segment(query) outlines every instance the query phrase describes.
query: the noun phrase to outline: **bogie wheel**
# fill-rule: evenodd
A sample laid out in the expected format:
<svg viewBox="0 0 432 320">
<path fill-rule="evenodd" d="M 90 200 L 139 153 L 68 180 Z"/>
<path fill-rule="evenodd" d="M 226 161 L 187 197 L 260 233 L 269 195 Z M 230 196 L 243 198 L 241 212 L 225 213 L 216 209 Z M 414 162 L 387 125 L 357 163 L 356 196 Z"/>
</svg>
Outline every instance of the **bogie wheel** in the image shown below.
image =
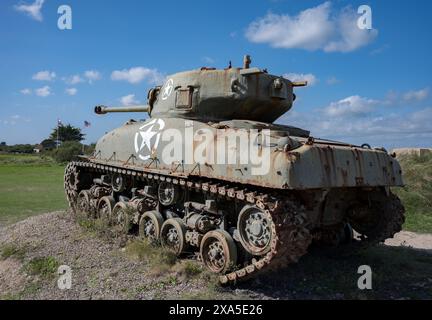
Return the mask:
<svg viewBox="0 0 432 320">
<path fill-rule="evenodd" d="M 111 196 L 104 196 L 98 201 L 97 210 L 97 217 L 99 218 L 107 224 L 109 225 L 111 222 L 113 209 L 115 205 L 115 201 L 113 197 Z"/>
<path fill-rule="evenodd" d="M 77 200 L 77 202 L 76 206 L 78 213 L 83 214 L 85 214 L 88 218 L 93 217 L 93 215 L 91 203 L 90 198 L 91 200 L 90 194 L 88 190 L 82 190 L 79 194 Z"/>
<path fill-rule="evenodd" d="M 162 226 L 161 230 L 160 237 L 162 244 L 162 246 L 171 250 L 177 255 L 179 256 L 186 251 L 187 246 L 185 240 L 186 227 L 182 219 L 178 218 L 172 218 L 165 221 Z"/>
<path fill-rule="evenodd" d="M 141 216 L 139 223 L 139 234 L 140 238 L 149 240 L 152 242 L 157 242 L 160 238 L 160 234 L 163 223 L 163 218 L 161 214 L 157 211 L 147 211 Z"/>
<path fill-rule="evenodd" d="M 124 202 L 118 202 L 113 209 L 112 218 L 112 222 L 117 228 L 121 233 L 126 234 L 131 230 L 133 224 L 132 221 L 132 212 L 133 210 L 131 206 Z"/>
<path fill-rule="evenodd" d="M 201 242 L 200 249 L 200 254 L 203 262 L 206 267 L 211 271 L 215 273 L 224 273 L 228 271 L 237 264 L 237 249 L 233 239 L 229 233 L 223 230 L 215 230 L 207 233 L 204 237 Z"/>
<path fill-rule="evenodd" d="M 255 256 L 263 256 L 271 250 L 271 244 L 274 237 L 274 224 L 271 215 L 266 211 L 251 205 L 246 205 L 240 212 L 239 214 L 237 227 L 239 231 L 240 241 L 245 249 L 251 254 Z"/>
</svg>

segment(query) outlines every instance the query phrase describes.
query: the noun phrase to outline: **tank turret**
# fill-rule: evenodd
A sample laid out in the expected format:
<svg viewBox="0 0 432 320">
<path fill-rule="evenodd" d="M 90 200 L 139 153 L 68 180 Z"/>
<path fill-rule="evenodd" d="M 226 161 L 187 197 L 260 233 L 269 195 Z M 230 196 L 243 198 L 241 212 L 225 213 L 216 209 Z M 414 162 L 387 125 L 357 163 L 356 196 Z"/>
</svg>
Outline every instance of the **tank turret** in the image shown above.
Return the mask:
<svg viewBox="0 0 432 320">
<path fill-rule="evenodd" d="M 200 69 L 178 73 L 168 76 L 164 84 L 151 89 L 148 94 L 148 110 L 152 117 L 174 117 L 206 121 L 218 121 L 238 119 L 257 121 L 272 123 L 291 108 L 295 99 L 293 88 L 307 85 L 307 82 L 293 82 L 280 76 L 272 75 L 264 69 L 250 68 L 251 60 L 250 56 L 245 56 L 242 68 L 229 67 L 225 69 L 217 69 L 204 67 Z M 146 111 L 139 108 L 95 108 L 96 113 L 103 114 L 109 112 L 135 112 Z"/>
</svg>

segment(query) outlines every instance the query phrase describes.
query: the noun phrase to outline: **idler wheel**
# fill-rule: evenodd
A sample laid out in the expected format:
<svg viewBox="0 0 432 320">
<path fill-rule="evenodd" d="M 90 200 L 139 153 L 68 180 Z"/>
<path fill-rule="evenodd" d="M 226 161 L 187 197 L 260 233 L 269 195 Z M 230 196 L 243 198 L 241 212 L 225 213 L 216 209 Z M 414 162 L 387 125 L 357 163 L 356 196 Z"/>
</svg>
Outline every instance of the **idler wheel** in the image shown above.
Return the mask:
<svg viewBox="0 0 432 320">
<path fill-rule="evenodd" d="M 382 192 L 367 193 L 368 197 L 348 210 L 348 220 L 353 229 L 360 234 L 363 239 L 367 239 L 369 242 L 376 243 L 382 242 L 389 238 L 392 238 L 394 235 L 402 230 L 402 226 L 405 220 L 405 209 L 400 200 L 397 196 L 391 193 L 388 195 Z"/>
<path fill-rule="evenodd" d="M 237 264 L 237 248 L 230 234 L 224 230 L 215 230 L 207 233 L 201 241 L 200 250 L 200 255 L 205 266 L 211 271 L 215 273 L 224 273 L 228 271 Z"/>
<path fill-rule="evenodd" d="M 186 227 L 182 219 L 178 218 L 172 218 L 165 221 L 162 226 L 160 235 L 162 246 L 171 250 L 178 256 L 185 252 L 187 246 L 185 240 Z"/>
<path fill-rule="evenodd" d="M 160 233 L 162 228 L 163 222 L 163 218 L 161 214 L 157 211 L 147 211 L 141 216 L 139 223 L 139 236 L 143 239 L 147 239 L 153 242 L 157 242 L 160 238 Z"/>
<path fill-rule="evenodd" d="M 77 205 L 76 206 L 79 213 L 84 213 L 88 218 L 93 217 L 93 215 L 91 203 L 90 198 L 91 200 L 90 194 L 88 190 L 82 190 L 78 195 L 77 201 Z"/>
<path fill-rule="evenodd" d="M 113 225 L 117 227 L 117 228 L 121 233 L 126 234 L 131 230 L 133 224 L 132 221 L 132 215 L 133 209 L 131 206 L 124 202 L 118 202 L 114 207 L 112 213 L 112 221 Z"/>
<path fill-rule="evenodd" d="M 115 201 L 113 197 L 111 196 L 104 196 L 98 201 L 97 210 L 97 217 L 104 221 L 105 223 L 110 224 L 111 222 L 113 209 L 115 205 Z"/>
<path fill-rule="evenodd" d="M 241 210 L 238 218 L 237 229 L 238 229 L 240 241 L 245 249 L 251 254 L 257 256 L 261 256 L 267 253 L 271 250 L 271 245 L 273 238 L 273 234 L 272 229 L 274 225 L 270 214 L 254 206 L 248 205 Z"/>
</svg>

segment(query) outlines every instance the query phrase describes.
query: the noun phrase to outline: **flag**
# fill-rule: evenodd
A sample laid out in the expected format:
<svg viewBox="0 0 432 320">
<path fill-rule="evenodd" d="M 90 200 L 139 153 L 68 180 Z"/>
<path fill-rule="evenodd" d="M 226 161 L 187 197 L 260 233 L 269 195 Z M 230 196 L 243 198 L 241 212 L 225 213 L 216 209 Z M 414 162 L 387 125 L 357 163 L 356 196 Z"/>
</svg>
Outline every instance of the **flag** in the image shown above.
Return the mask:
<svg viewBox="0 0 432 320">
<path fill-rule="evenodd" d="M 91 126 L 91 123 L 87 121 L 84 121 L 84 127 L 88 128 L 89 127 Z"/>
</svg>

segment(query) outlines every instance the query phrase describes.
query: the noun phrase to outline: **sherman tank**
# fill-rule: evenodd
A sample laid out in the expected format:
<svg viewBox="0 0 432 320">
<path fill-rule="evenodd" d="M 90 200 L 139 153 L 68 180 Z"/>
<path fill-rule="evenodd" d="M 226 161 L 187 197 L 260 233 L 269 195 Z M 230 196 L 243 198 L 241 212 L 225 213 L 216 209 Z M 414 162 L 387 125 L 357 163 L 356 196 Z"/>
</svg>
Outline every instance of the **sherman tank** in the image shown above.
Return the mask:
<svg viewBox="0 0 432 320">
<path fill-rule="evenodd" d="M 372 148 L 366 144 L 361 146 L 313 137 L 308 130 L 273 123 L 291 109 L 296 98 L 293 89 L 308 83 L 291 81 L 250 65 L 250 56 L 245 56 L 243 66 L 223 69 L 205 68 L 177 73 L 167 77 L 164 84 L 148 91 L 148 105 L 142 106 L 113 108 L 102 106 L 94 107 L 97 114 L 120 112 L 137 112 L 144 120 L 131 120 L 100 138 L 92 155 L 80 157 L 68 164 L 65 173 L 65 189 L 70 206 L 74 212 L 85 212 L 89 217 L 101 219 L 122 231 L 161 245 L 172 250 L 180 257 L 195 256 L 211 271 L 219 274 L 222 283 L 229 283 L 248 278 L 266 270 L 274 270 L 298 261 L 305 254 L 312 243 L 336 246 L 354 241 L 370 245 L 381 242 L 400 231 L 404 220 L 404 208 L 399 199 L 391 192 L 391 188 L 403 186 L 401 168 L 396 159 L 382 148 Z"/>
</svg>

